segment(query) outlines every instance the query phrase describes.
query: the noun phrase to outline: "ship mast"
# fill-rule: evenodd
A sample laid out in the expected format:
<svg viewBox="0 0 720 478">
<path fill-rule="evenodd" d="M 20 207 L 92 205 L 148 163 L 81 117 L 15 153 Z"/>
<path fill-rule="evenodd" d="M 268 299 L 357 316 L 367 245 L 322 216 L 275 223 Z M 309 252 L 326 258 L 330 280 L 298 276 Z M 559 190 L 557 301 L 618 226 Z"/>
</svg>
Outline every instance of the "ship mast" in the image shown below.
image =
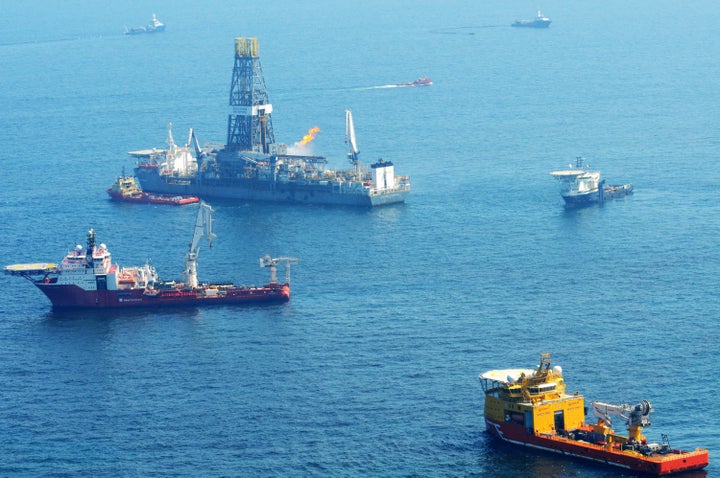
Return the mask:
<svg viewBox="0 0 720 478">
<path fill-rule="evenodd" d="M 356 177 L 359 177 L 359 150 L 357 145 L 352 114 L 351 110 L 346 110 L 346 128 L 345 143 L 349 145 L 350 149 L 348 156 L 353 166 Z"/>
<path fill-rule="evenodd" d="M 206 203 L 201 201 L 196 219 L 193 238 L 185 258 L 186 267 L 184 273 L 185 280 L 188 287 L 193 288 L 198 287 L 197 270 L 197 261 L 200 245 L 200 241 L 204 235 L 207 239 L 210 247 L 212 247 L 212 240 L 215 236 L 212 231 L 212 218 L 211 214 L 214 210 Z"/>
</svg>

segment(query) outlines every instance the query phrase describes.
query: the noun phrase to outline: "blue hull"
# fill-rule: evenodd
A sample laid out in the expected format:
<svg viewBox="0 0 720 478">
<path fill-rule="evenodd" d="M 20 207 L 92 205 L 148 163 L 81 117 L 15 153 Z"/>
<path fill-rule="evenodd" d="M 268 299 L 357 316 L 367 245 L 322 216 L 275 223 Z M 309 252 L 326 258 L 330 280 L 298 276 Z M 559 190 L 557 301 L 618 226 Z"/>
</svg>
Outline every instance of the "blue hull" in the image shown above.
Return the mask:
<svg viewBox="0 0 720 478">
<path fill-rule="evenodd" d="M 597 191 L 591 193 L 580 195 L 573 195 L 563 196 L 566 205 L 575 207 L 578 206 L 583 206 L 598 203 L 600 199 Z"/>
<path fill-rule="evenodd" d="M 291 182 L 284 183 L 258 180 L 238 179 L 233 180 L 201 179 L 196 178 L 175 182 L 165 181 L 154 169 L 142 168 L 135 168 L 135 175 L 140 183 L 142 191 L 166 194 L 198 196 L 202 198 L 217 198 L 272 202 L 322 204 L 368 207 L 404 202 L 411 189 L 385 192 L 381 191 L 370 192 L 364 189 L 353 192 L 339 192 L 334 190 L 332 184 L 325 185 Z"/>
<path fill-rule="evenodd" d="M 547 28 L 551 25 L 551 21 L 519 21 L 512 24 L 511 26 L 515 27 L 538 28 Z"/>
<path fill-rule="evenodd" d="M 603 185 L 601 192 L 595 191 L 587 194 L 577 195 L 562 195 L 567 207 L 579 207 L 603 202 L 608 199 L 624 197 L 633 193 L 633 188 L 632 184 L 626 184 L 622 185 Z"/>
</svg>

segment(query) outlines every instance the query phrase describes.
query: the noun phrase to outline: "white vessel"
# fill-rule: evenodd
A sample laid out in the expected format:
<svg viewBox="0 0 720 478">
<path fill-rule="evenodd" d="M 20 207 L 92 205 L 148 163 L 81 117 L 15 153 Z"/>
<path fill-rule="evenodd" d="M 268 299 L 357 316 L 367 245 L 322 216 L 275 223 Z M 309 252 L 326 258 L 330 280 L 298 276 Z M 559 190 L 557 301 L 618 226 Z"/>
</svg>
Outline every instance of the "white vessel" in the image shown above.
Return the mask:
<svg viewBox="0 0 720 478">
<path fill-rule="evenodd" d="M 601 179 L 601 175 L 600 171 L 591 171 L 585 163 L 584 157 L 577 157 L 575 165 L 570 164 L 569 169 L 551 172 L 550 174 L 558 180 L 560 184 L 560 192 L 567 206 L 580 206 L 602 202 L 608 198 L 615 198 L 625 196 L 633 192 L 633 188 L 632 184 L 615 185 L 604 185 L 605 181 Z"/>
</svg>

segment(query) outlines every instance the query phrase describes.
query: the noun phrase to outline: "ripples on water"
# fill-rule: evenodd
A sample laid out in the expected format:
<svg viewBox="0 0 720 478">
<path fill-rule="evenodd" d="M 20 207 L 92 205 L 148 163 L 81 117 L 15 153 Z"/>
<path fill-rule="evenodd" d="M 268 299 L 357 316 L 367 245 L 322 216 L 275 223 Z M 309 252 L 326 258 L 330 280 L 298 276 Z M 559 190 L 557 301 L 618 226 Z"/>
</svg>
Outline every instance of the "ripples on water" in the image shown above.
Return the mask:
<svg viewBox="0 0 720 478">
<path fill-rule="evenodd" d="M 344 166 L 343 109 L 352 108 L 364 160 L 382 156 L 411 177 L 414 190 L 407 204 L 371 210 L 214 202 L 217 241 L 201 251 L 200 279 L 260 284 L 266 276 L 256 259 L 266 253 L 301 257 L 293 272 L 293 299 L 284 306 L 119 312 L 53 312 L 40 292 L 18 278 L 0 276 L 4 297 L 0 336 L 3 392 L 0 407 L 1 474 L 188 475 L 618 476 L 619 472 L 497 445 L 483 432 L 481 391 L 476 376 L 487 368 L 531 367 L 545 350 L 564 368 L 570 388 L 582 390 L 588 399 L 631 403 L 648 398 L 656 409 L 648 436 L 669 433 L 673 446 L 720 448 L 712 384 L 718 356 L 718 210 L 713 170 L 719 142 L 708 129 L 720 104 L 714 82 L 718 47 L 709 3 L 690 11 L 665 3 L 542 6 L 554 22 L 548 31 L 517 31 L 508 24 L 532 12 L 516 6 L 414 5 L 411 13 L 402 5 L 365 2 L 363 8 L 329 5 L 312 11 L 285 4 L 262 6 L 251 27 L 238 28 L 236 6 L 210 4 L 200 11 L 177 6 L 157 14 L 169 25 L 165 34 L 128 38 L 120 34 L 129 14 L 125 9 L 53 8 L 53 24 L 14 22 L 0 34 L 0 54 L 4 61 L 1 120 L 11 141 L 2 157 L 6 180 L 0 200 L 5 227 L 0 251 L 6 263 L 58 259 L 93 227 L 123 266 L 151 260 L 163 278 L 178 278 L 196 209 L 110 203 L 103 192 L 130 162 L 125 151 L 163 145 L 166 124 L 173 121 L 178 139 L 193 125 L 203 141 L 223 141 L 234 35 L 259 36 L 277 138 L 289 143 L 318 123 L 315 151 Z M 633 181 L 636 195 L 593 208 L 566 211 L 548 171 L 561 168 L 582 153 L 611 181 Z M 366 88 L 412 81 L 422 75 L 434 79 L 430 88 Z M 5 15 L 12 20 L 28 16 L 18 5 Z M 672 28 L 661 28 L 665 18 L 674 18 Z"/>
</svg>

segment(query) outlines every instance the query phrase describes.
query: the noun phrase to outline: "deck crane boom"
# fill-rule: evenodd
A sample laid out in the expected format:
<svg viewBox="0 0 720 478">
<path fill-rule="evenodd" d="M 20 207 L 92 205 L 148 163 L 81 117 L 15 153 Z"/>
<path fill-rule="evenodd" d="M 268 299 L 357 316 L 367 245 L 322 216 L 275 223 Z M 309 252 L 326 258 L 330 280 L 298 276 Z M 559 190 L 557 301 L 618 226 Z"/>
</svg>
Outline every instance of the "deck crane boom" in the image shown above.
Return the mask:
<svg viewBox="0 0 720 478">
<path fill-rule="evenodd" d="M 199 160 L 203 158 L 207 155 L 202 149 L 199 144 L 199 142 L 196 135 L 195 136 L 194 128 L 190 128 L 187 145 L 188 147 L 192 145 L 195 151 L 196 159 Z"/>
<path fill-rule="evenodd" d="M 290 284 L 290 264 L 299 264 L 299 259 L 290 257 L 283 257 L 273 258 L 269 255 L 266 255 L 260 258 L 260 267 L 270 267 L 270 284 L 278 284 L 277 275 L 277 267 L 278 263 L 284 263 L 285 267 L 285 284 Z"/>
<path fill-rule="evenodd" d="M 347 109 L 346 111 L 346 131 L 345 140 L 346 144 L 350 147 L 350 151 L 348 152 L 348 156 L 354 168 L 356 174 L 358 173 L 359 163 L 359 149 L 357 145 L 352 114 L 351 110 Z"/>
<path fill-rule="evenodd" d="M 603 421 L 609 426 L 611 426 L 611 416 L 618 416 L 625 420 L 629 431 L 629 438 L 633 438 L 639 441 L 643 441 L 642 429 L 651 425 L 649 416 L 653 411 L 652 405 L 647 400 L 643 400 L 635 406 L 626 404 L 617 405 L 596 401 L 591 403 L 593 412 L 599 419 Z"/>
<path fill-rule="evenodd" d="M 212 239 L 216 236 L 212 231 L 212 214 L 213 210 L 210 205 L 201 201 L 199 207 L 195 225 L 193 238 L 185 258 L 185 262 L 186 266 L 184 276 L 187 284 L 190 288 L 194 288 L 198 287 L 197 270 L 197 260 L 200 246 L 200 242 L 203 237 L 207 238 L 210 248 L 212 248 Z"/>
</svg>

